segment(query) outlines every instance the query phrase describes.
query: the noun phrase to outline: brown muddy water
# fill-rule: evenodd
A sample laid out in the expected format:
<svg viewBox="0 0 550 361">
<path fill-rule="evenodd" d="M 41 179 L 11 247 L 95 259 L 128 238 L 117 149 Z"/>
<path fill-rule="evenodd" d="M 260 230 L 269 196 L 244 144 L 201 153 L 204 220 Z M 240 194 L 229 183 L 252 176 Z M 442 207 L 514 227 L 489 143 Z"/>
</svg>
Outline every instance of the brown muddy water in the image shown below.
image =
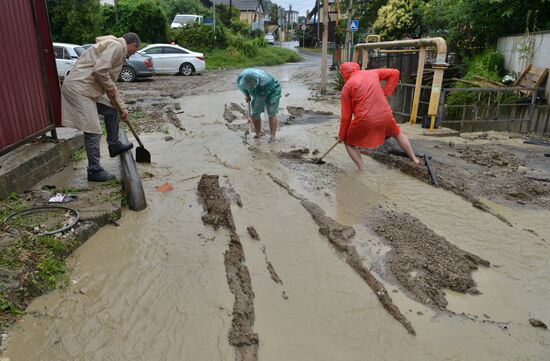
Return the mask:
<svg viewBox="0 0 550 361">
<path fill-rule="evenodd" d="M 254 319 L 248 332 L 257 336 L 257 360 L 301 360 L 548 360 L 550 353 L 550 332 L 530 325 L 530 317 L 550 323 L 550 243 L 550 227 L 548 210 L 526 210 L 485 202 L 513 223 L 513 228 L 455 194 L 429 185 L 366 157 L 367 173 L 358 173 L 341 145 L 326 157 L 326 165 L 316 165 L 297 159 L 280 158 L 279 153 L 304 148 L 324 152 L 334 141 L 338 126 L 337 118 L 318 123 L 281 126 L 278 142 L 269 145 L 265 137 L 257 141 L 244 138 L 245 127 L 229 129 L 223 113 L 233 103 L 244 105 L 241 93 L 224 85 L 217 92 L 212 84 L 208 92 L 176 99 L 185 113 L 177 115 L 185 130 L 169 125 L 168 131 L 173 140 L 165 141 L 166 133 L 145 134 L 143 141 L 153 156 L 153 165 L 140 165 L 149 207 L 141 213 L 125 212 L 118 227 L 104 227 L 69 258 L 69 285 L 33 301 L 26 316 L 10 330 L 5 357 L 12 361 L 56 360 L 232 360 L 249 359 L 229 337 L 236 312 L 238 288 L 231 286 L 224 257 L 236 235 L 244 256 L 236 255 L 250 276 Z M 369 224 L 370 216 L 386 212 L 407 213 L 430 231 L 465 252 L 490 262 L 490 266 L 470 270 L 479 295 L 445 290 L 446 309 L 431 307 L 413 295 L 393 277 L 384 260 L 392 246 Z M 390 300 L 416 331 L 415 336 L 386 311 L 379 298 L 339 250 L 332 246 L 300 198 L 322 209 L 325 216 L 344 227 L 352 227 L 356 235 L 348 239 L 343 250 L 354 250 L 362 265 L 386 290 Z M 284 94 L 280 102 L 285 117 L 288 106 L 338 114 L 336 103 L 311 100 L 307 86 L 290 80 L 318 65 L 312 60 L 304 64 L 269 68 L 281 81 Z M 203 174 L 216 175 L 229 200 L 234 227 L 216 228 L 204 223 L 205 205 L 196 192 Z M 170 181 L 175 189 L 166 193 L 155 192 L 155 186 Z M 245 122 L 244 116 L 237 112 L 232 124 Z M 272 180 L 276 178 L 296 195 Z M 248 231 L 253 226 L 256 237 Z"/>
</svg>

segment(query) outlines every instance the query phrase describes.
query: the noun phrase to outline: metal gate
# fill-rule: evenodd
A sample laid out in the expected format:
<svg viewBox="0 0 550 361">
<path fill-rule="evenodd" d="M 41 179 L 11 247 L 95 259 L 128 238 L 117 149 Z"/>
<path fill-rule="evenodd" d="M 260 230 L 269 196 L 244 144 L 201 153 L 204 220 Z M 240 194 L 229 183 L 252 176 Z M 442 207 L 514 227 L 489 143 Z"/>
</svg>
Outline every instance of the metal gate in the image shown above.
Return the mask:
<svg viewBox="0 0 550 361">
<path fill-rule="evenodd" d="M 56 71 L 46 9 L 44 0 L 1 0 L 0 5 L 0 57 L 4 65 L 0 74 L 0 155 L 5 153 L 27 141 L 47 132 L 55 129 L 55 120 L 60 118 L 59 86 Z"/>
</svg>

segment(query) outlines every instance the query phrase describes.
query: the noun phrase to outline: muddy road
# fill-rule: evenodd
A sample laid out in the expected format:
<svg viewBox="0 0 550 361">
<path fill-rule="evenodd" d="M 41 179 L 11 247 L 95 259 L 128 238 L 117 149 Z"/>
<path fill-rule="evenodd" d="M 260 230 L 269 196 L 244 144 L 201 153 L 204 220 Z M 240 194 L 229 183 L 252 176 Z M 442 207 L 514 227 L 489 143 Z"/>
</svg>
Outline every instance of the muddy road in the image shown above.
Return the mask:
<svg viewBox="0 0 550 361">
<path fill-rule="evenodd" d="M 104 227 L 67 260 L 70 270 L 68 286 L 34 300 L 25 316 L 10 330 L 5 357 L 12 361 L 51 360 L 370 360 L 548 360 L 550 333 L 538 324 L 550 322 L 550 215 L 543 180 L 548 171 L 536 156 L 538 150 L 516 138 L 503 140 L 452 138 L 443 140 L 422 136 L 415 127 L 401 125 L 421 152 L 431 153 L 437 173 L 445 165 L 456 177 L 465 187 L 433 187 L 425 178 L 425 168 L 412 168 L 395 153 L 366 156 L 367 173 L 358 173 L 341 145 L 331 152 L 322 166 L 307 161 L 331 147 L 339 125 L 337 93 L 320 97 L 314 89 L 320 58 L 308 54 L 302 63 L 268 68 L 282 83 L 280 126 L 277 143 L 268 144 L 266 136 L 254 141 L 247 132 L 243 96 L 233 87 L 237 71 L 214 71 L 197 77 L 165 77 L 121 86 L 136 116 L 133 120 L 145 134 L 142 140 L 153 155 L 152 165 L 140 165 L 149 207 L 141 213 L 125 212 L 118 227 Z M 514 173 L 532 174 L 538 168 L 537 181 L 524 190 L 530 195 L 518 201 L 498 185 L 511 179 Z M 154 188 L 169 181 L 175 188 L 163 194 Z M 470 172 L 483 179 L 477 189 Z M 514 161 L 501 147 L 513 147 Z"/>
</svg>

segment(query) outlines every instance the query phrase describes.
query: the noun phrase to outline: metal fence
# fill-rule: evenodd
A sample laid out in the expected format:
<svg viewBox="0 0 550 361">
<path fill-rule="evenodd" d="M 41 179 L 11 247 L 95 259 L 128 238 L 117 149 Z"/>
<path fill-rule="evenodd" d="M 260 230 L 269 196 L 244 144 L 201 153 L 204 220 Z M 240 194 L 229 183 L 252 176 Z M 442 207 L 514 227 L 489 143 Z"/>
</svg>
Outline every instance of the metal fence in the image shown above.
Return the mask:
<svg viewBox="0 0 550 361">
<path fill-rule="evenodd" d="M 0 155 L 6 153 L 12 149 L 49 131 L 55 131 L 55 120 L 60 118 L 60 95 L 58 82 L 45 2 L 44 0 L 1 0 L 0 6 L 0 57 L 3 61 L 3 68 L 0 74 Z"/>
<path fill-rule="evenodd" d="M 550 131 L 550 112 L 547 106 L 537 106 L 536 90 L 530 97 L 521 97 L 518 92 L 526 89 L 510 87 L 511 88 L 446 88 L 442 89 L 436 124 L 463 132 L 495 130 L 523 133 L 529 132 L 546 133 Z M 396 117 L 402 121 L 408 121 L 410 117 L 415 84 L 400 83 L 390 99 L 390 103 Z M 417 122 L 424 123 L 428 108 L 431 86 L 422 86 L 421 90 Z"/>
</svg>

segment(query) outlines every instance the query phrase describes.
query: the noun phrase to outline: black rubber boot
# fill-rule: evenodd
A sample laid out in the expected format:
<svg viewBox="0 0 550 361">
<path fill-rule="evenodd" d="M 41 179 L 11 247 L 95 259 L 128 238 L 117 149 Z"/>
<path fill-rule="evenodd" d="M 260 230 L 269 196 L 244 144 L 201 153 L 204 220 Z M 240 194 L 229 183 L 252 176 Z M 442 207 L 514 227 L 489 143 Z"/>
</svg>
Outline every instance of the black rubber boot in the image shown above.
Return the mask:
<svg viewBox="0 0 550 361">
<path fill-rule="evenodd" d="M 100 170 L 95 172 L 89 172 L 88 170 L 88 175 L 87 177 L 88 181 L 99 182 L 104 182 L 110 180 L 116 179 L 115 175 L 112 174 L 108 172 L 103 169 Z"/>
<path fill-rule="evenodd" d="M 129 150 L 133 148 L 133 143 L 128 143 L 124 144 L 119 142 L 117 145 L 109 145 L 109 154 L 111 158 L 113 158 L 117 156 L 123 152 L 127 150 Z"/>
</svg>

